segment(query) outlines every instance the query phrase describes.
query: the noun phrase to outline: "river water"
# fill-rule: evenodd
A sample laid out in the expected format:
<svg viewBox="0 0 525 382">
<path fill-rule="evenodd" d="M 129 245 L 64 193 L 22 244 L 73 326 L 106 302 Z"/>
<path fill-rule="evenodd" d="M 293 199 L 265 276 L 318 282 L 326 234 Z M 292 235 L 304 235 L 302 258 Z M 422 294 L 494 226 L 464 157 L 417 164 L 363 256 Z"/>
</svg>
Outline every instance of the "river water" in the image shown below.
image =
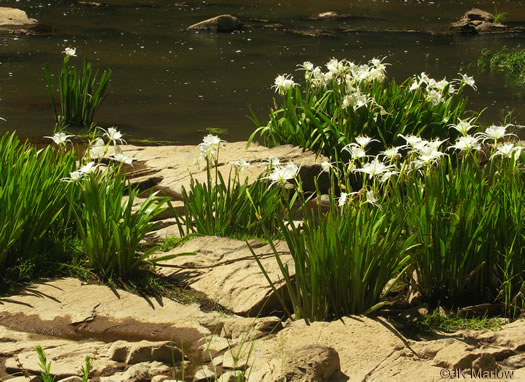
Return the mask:
<svg viewBox="0 0 525 382">
<path fill-rule="evenodd" d="M 479 91 L 467 91 L 473 111 L 487 108 L 483 115 L 485 122 L 500 122 L 501 109 L 514 110 L 514 117 L 525 123 L 525 112 L 522 95 L 508 84 L 503 73 L 478 73 L 467 65 L 475 61 L 483 48 L 498 49 L 505 45 L 509 47 L 525 46 L 525 34 L 469 35 L 440 35 L 449 23 L 455 21 L 467 10 L 474 7 L 507 13 L 506 23 L 517 26 L 525 26 L 525 1 L 377 0 L 348 1 L 328 0 L 243 0 L 188 1 L 184 4 L 165 0 L 105 0 L 100 7 L 86 6 L 74 1 L 46 0 L 1 0 L 0 5 L 21 8 L 45 25 L 52 27 L 52 32 L 41 36 L 0 35 L 0 115 L 8 120 L 0 122 L 0 131 L 15 130 L 23 136 L 50 135 L 54 121 L 42 69 L 46 63 L 56 70 L 61 64 L 64 47 L 76 47 L 78 56 L 70 61 L 80 65 L 84 56 L 92 61 L 97 68 L 113 70 L 109 95 L 95 119 L 104 126 L 116 125 L 129 137 L 173 141 L 179 143 L 197 143 L 209 128 L 226 130 L 225 139 L 232 141 L 246 139 L 255 127 L 249 118 L 251 109 L 264 122 L 276 94 L 270 89 L 276 74 L 294 73 L 297 64 L 309 60 L 320 66 L 333 57 L 365 62 L 374 57 L 384 58 L 389 64 L 388 77 L 401 81 L 414 74 L 424 71 L 436 78 L 454 79 L 460 67 L 476 77 Z M 237 15 L 246 25 L 241 31 L 229 34 L 188 33 L 184 29 L 193 23 L 224 13 Z M 310 15 L 325 10 L 351 14 L 357 17 L 328 21 L 309 20 Z M 292 34 L 290 30 L 307 30 L 320 29 L 332 33 L 332 37 L 315 38 Z M 283 27 L 264 27 L 260 18 Z"/>
</svg>

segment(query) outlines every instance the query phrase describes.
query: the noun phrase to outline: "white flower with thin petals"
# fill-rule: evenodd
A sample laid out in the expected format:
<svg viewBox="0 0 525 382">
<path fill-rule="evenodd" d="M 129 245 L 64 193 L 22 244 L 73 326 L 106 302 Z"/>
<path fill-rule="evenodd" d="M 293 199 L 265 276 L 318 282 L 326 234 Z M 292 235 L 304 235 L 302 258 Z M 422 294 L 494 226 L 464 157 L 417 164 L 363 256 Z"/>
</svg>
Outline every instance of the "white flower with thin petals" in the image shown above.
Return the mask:
<svg viewBox="0 0 525 382">
<path fill-rule="evenodd" d="M 476 134 L 483 139 L 483 142 L 487 140 L 492 140 L 496 141 L 505 137 L 513 135 L 515 136 L 515 134 L 510 133 L 506 133 L 507 126 L 508 127 L 513 125 L 509 124 L 508 124 L 504 126 L 492 125 L 489 127 L 483 132 Z"/>
<path fill-rule="evenodd" d="M 398 136 L 402 137 L 406 142 L 406 147 L 411 147 L 409 148 L 415 149 L 417 145 L 424 141 L 423 140 L 423 139 L 417 136 L 413 135 L 409 135 L 405 136 L 401 134 L 398 134 Z"/>
<path fill-rule="evenodd" d="M 440 91 L 433 89 L 427 92 L 427 94 L 426 99 L 434 106 L 435 106 L 443 102 L 444 98 L 443 99 L 443 95 Z"/>
<path fill-rule="evenodd" d="M 352 159 L 355 160 L 360 159 L 366 157 L 366 153 L 364 149 L 362 147 L 358 146 L 355 144 L 349 144 L 345 146 L 341 149 L 350 153 Z"/>
<path fill-rule="evenodd" d="M 130 157 L 121 152 L 118 152 L 113 155 L 113 159 L 121 163 L 126 163 L 124 164 L 132 165 L 133 159 Z"/>
<path fill-rule="evenodd" d="M 432 79 L 428 77 L 428 75 L 424 72 L 423 72 L 419 75 L 418 79 L 420 83 L 428 84 L 429 83 L 433 81 Z"/>
<path fill-rule="evenodd" d="M 66 178 L 62 178 L 61 181 L 69 183 L 73 183 L 82 180 L 85 175 L 85 174 L 80 171 L 72 171 L 74 172 L 70 172 L 70 177 Z"/>
<path fill-rule="evenodd" d="M 476 126 L 471 123 L 473 119 L 469 120 L 464 119 L 466 120 L 459 119 L 458 123 L 456 124 L 452 124 L 448 125 L 449 128 L 453 128 L 457 130 L 458 132 L 464 136 L 465 136 L 469 133 L 467 132 Z"/>
<path fill-rule="evenodd" d="M 443 79 L 439 81 L 434 81 L 432 84 L 432 88 L 439 91 L 439 92 L 443 93 L 446 88 L 446 87 L 450 85 L 448 81 L 445 79 Z"/>
<path fill-rule="evenodd" d="M 95 139 L 95 140 L 91 145 L 91 146 L 88 151 L 89 153 L 89 157 L 95 159 L 102 158 L 104 155 L 106 151 L 106 146 L 102 138 L 99 137 Z"/>
<path fill-rule="evenodd" d="M 202 143 L 199 144 L 200 156 L 205 159 L 211 159 L 209 160 L 217 159 L 217 156 L 220 145 L 220 143 L 224 141 L 217 136 L 212 134 L 207 134 L 203 139 Z"/>
<path fill-rule="evenodd" d="M 431 164 L 437 162 L 442 156 L 447 155 L 444 153 L 431 146 L 427 145 L 418 150 L 418 157 L 417 159 L 425 164 Z"/>
<path fill-rule="evenodd" d="M 380 182 L 383 183 L 384 183 L 389 180 L 392 176 L 397 175 L 400 173 L 397 171 L 385 171 L 387 172 L 383 173 L 380 179 Z"/>
<path fill-rule="evenodd" d="M 401 157 L 401 155 L 399 152 L 399 150 L 403 147 L 395 146 L 397 147 L 392 147 L 386 150 L 380 152 L 379 154 L 384 156 L 386 158 L 391 162 L 395 161 L 396 158 Z"/>
<path fill-rule="evenodd" d="M 76 57 L 76 48 L 66 47 L 64 51 L 62 53 L 69 57 Z"/>
<path fill-rule="evenodd" d="M 60 145 L 64 145 L 68 142 L 72 142 L 71 141 L 69 138 L 75 136 L 73 135 L 66 135 L 66 134 L 62 132 L 57 132 L 59 133 L 56 133 L 52 136 L 45 136 L 45 138 L 47 138 L 52 139 L 54 143 L 60 146 Z"/>
<path fill-rule="evenodd" d="M 289 162 L 286 166 L 282 167 L 275 167 L 272 172 L 267 177 L 262 178 L 271 180 L 270 188 L 274 184 L 279 184 L 284 185 L 288 180 L 295 179 L 298 175 L 299 171 L 299 167 L 296 166 L 293 162 Z"/>
<path fill-rule="evenodd" d="M 421 88 L 422 83 L 417 80 L 418 79 L 413 79 L 413 80 L 409 89 L 410 92 L 414 91 Z"/>
<path fill-rule="evenodd" d="M 373 190 L 368 190 L 366 193 L 366 202 L 375 206 L 380 207 L 378 203 L 378 200 Z"/>
<path fill-rule="evenodd" d="M 367 97 L 367 95 L 363 93 L 362 94 L 358 87 L 354 92 L 350 94 L 345 96 L 342 103 L 343 108 L 352 107 L 354 111 L 362 107 L 365 107 L 372 103 L 373 101 L 372 97 Z"/>
<path fill-rule="evenodd" d="M 346 204 L 348 196 L 348 193 L 342 191 L 338 199 L 338 205 L 339 207 L 343 207 Z"/>
<path fill-rule="evenodd" d="M 476 87 L 474 78 L 465 74 L 463 74 L 459 73 L 459 74 L 461 77 L 462 78 L 457 81 L 459 81 L 461 85 L 459 86 L 463 86 L 467 85 L 470 86 L 473 90 L 477 91 L 477 87 Z"/>
<path fill-rule="evenodd" d="M 86 175 L 92 173 L 94 173 L 97 168 L 99 165 L 92 161 L 90 162 L 89 162 L 85 165 L 81 167 L 78 171 L 82 174 Z"/>
<path fill-rule="evenodd" d="M 376 139 L 373 139 L 369 137 L 365 136 L 357 136 L 355 139 L 357 143 L 360 147 L 364 149 L 368 144 L 374 141 L 376 142 L 380 142 Z"/>
<path fill-rule="evenodd" d="M 330 173 L 330 171 L 333 167 L 331 163 L 328 161 L 323 161 L 320 165 L 322 170 L 321 173 L 326 172 L 326 173 Z"/>
<path fill-rule="evenodd" d="M 229 162 L 233 165 L 237 167 L 240 171 L 244 170 L 244 169 L 252 166 L 249 162 L 243 159 L 238 160 L 240 161 L 235 161 Z"/>
<path fill-rule="evenodd" d="M 329 73 L 332 73 L 332 75 L 340 75 L 344 73 L 346 69 L 346 66 L 344 61 L 340 61 L 334 58 L 333 58 L 326 64 L 327 70 L 328 68 Z"/>
<path fill-rule="evenodd" d="M 299 69 L 304 70 L 308 72 L 310 72 L 314 70 L 314 66 L 312 62 L 308 61 L 306 61 L 302 63 L 304 64 L 297 65 L 299 66 Z"/>
<path fill-rule="evenodd" d="M 272 168 L 276 167 L 280 165 L 280 159 L 274 156 L 270 156 L 265 162 L 271 168 Z"/>
<path fill-rule="evenodd" d="M 278 75 L 275 80 L 273 85 L 272 88 L 275 88 L 278 93 L 282 95 L 285 95 L 290 89 L 294 87 L 298 84 L 293 81 L 293 77 L 290 75 L 283 74 L 285 75 Z"/>
<path fill-rule="evenodd" d="M 441 139 L 437 138 L 436 139 L 426 142 L 426 145 L 435 150 L 438 150 L 441 145 L 449 139 L 439 140 Z"/>
<path fill-rule="evenodd" d="M 284 168 L 285 174 L 288 179 L 294 179 L 298 176 L 300 168 L 296 165 L 293 162 L 289 161 Z"/>
<path fill-rule="evenodd" d="M 475 136 L 465 135 L 467 136 L 462 136 L 457 139 L 455 144 L 450 146 L 448 149 L 455 149 L 457 150 L 466 152 L 477 151 L 481 150 L 481 145 L 479 142 L 478 138 L 474 137 Z"/>
<path fill-rule="evenodd" d="M 358 169 L 355 169 L 354 172 L 359 172 L 367 174 L 373 177 L 374 176 L 379 176 L 383 174 L 389 170 L 394 167 L 391 165 L 386 165 L 381 161 L 379 159 L 375 158 L 375 159 L 368 163 L 364 164 L 362 168 Z"/>
<path fill-rule="evenodd" d="M 115 128 L 111 127 L 106 130 L 102 128 L 99 128 L 104 131 L 104 136 L 108 137 L 108 139 L 116 145 L 117 143 L 118 142 L 123 143 L 127 143 L 122 139 L 123 135 Z"/>
<path fill-rule="evenodd" d="M 508 158 L 518 158 L 521 152 L 522 148 L 522 146 L 516 146 L 512 143 L 507 143 L 497 147 L 496 152 L 492 155 L 490 159 L 492 159 L 496 156 L 502 156 Z"/>
</svg>

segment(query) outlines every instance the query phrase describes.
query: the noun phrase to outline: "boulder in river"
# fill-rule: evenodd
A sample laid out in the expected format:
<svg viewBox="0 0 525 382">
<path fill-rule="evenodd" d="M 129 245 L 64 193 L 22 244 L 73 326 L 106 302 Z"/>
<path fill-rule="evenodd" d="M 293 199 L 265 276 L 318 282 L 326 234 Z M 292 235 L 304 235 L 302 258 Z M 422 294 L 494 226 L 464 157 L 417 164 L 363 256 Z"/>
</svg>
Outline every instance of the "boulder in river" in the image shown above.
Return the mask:
<svg viewBox="0 0 525 382">
<path fill-rule="evenodd" d="M 223 14 L 197 23 L 192 25 L 187 28 L 188 31 L 204 31 L 216 33 L 229 33 L 239 29 L 241 26 L 240 20 L 236 17 L 229 14 Z"/>
<path fill-rule="evenodd" d="M 479 9 L 475 8 L 468 11 L 456 22 L 450 24 L 449 29 L 454 32 L 467 33 L 484 33 L 507 32 L 513 31 L 513 29 L 503 24 L 494 22 L 495 18 L 493 14 Z"/>
</svg>

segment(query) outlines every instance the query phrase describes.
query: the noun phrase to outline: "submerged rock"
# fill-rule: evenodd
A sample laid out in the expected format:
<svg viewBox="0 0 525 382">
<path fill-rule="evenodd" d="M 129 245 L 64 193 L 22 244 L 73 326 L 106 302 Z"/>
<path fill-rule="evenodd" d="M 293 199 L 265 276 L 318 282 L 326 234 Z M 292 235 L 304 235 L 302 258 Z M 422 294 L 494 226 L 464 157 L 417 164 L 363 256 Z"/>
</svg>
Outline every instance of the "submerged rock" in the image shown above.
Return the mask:
<svg viewBox="0 0 525 382">
<path fill-rule="evenodd" d="M 353 18 L 355 17 L 351 14 L 344 13 L 342 14 L 332 11 L 325 11 L 327 12 L 318 13 L 314 14 L 309 17 L 309 19 L 314 20 L 325 20 L 344 19 Z"/>
<path fill-rule="evenodd" d="M 223 14 L 197 23 L 192 25 L 187 28 L 188 31 L 203 31 L 217 33 L 229 33 L 239 29 L 241 26 L 240 20 L 236 17 L 229 14 Z"/>
<path fill-rule="evenodd" d="M 290 33 L 302 36 L 309 37 L 319 38 L 324 37 L 336 37 L 336 35 L 335 34 L 324 30 L 316 29 L 310 29 L 306 30 L 289 30 Z"/>
</svg>

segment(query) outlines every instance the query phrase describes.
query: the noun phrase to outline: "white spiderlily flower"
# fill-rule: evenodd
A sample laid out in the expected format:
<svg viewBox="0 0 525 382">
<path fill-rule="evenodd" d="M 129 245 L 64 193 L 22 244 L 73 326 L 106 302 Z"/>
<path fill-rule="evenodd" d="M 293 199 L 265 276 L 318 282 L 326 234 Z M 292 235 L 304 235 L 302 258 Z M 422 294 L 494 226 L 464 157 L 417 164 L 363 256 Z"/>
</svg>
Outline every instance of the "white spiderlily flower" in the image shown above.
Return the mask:
<svg viewBox="0 0 525 382">
<path fill-rule="evenodd" d="M 396 158 L 401 157 L 401 155 L 399 152 L 399 150 L 403 147 L 399 146 L 394 146 L 396 147 L 387 148 L 389 149 L 380 152 L 379 154 L 382 155 L 390 161 L 388 162 L 394 162 Z"/>
<path fill-rule="evenodd" d="M 512 124 L 508 124 L 504 126 L 494 125 L 492 125 L 489 127 L 483 132 L 477 134 L 478 136 L 482 138 L 484 143 L 487 140 L 492 140 L 496 141 L 505 137 L 510 136 L 515 136 L 515 134 L 509 133 L 506 132 L 506 129 L 510 126 L 512 126 Z"/>
<path fill-rule="evenodd" d="M 373 190 L 368 190 L 366 193 L 366 203 L 368 203 L 377 207 L 381 208 L 378 202 L 378 200 Z"/>
<path fill-rule="evenodd" d="M 95 139 L 95 140 L 91 145 L 88 151 L 89 155 L 89 157 L 94 159 L 98 159 L 103 157 L 106 151 L 106 146 L 102 138 L 99 137 Z"/>
<path fill-rule="evenodd" d="M 285 166 L 275 167 L 271 173 L 266 177 L 262 179 L 269 179 L 271 182 L 270 187 L 275 184 L 284 185 L 288 180 L 295 179 L 298 175 L 300 168 L 293 163 L 294 162 L 290 162 Z"/>
<path fill-rule="evenodd" d="M 274 156 L 269 156 L 265 162 L 271 168 L 272 168 L 276 167 L 280 165 L 280 159 Z"/>
<path fill-rule="evenodd" d="M 62 132 L 58 132 L 51 136 L 43 136 L 46 138 L 52 139 L 55 144 L 60 145 L 58 146 L 64 145 L 68 142 L 71 142 L 70 137 L 74 137 L 74 135 L 66 135 L 66 134 Z"/>
<path fill-rule="evenodd" d="M 522 146 L 517 146 L 512 143 L 507 143 L 497 147 L 496 152 L 489 158 L 492 159 L 496 156 L 502 156 L 508 158 L 519 158 L 520 153 L 523 148 Z"/>
<path fill-rule="evenodd" d="M 342 191 L 338 199 L 338 205 L 339 207 L 343 207 L 346 203 L 348 198 L 348 193 Z"/>
<path fill-rule="evenodd" d="M 127 164 L 128 165 L 132 165 L 133 159 L 120 151 L 121 152 L 115 152 L 117 153 L 113 154 L 113 159 L 121 163 Z"/>
<path fill-rule="evenodd" d="M 390 165 L 386 165 L 381 161 L 379 159 L 375 158 L 371 162 L 364 164 L 362 168 L 356 169 L 355 168 L 354 172 L 359 172 L 367 174 L 373 177 L 375 176 L 379 176 L 390 170 L 390 169 L 394 167 L 395 166 Z"/>
<path fill-rule="evenodd" d="M 427 165 L 430 164 L 437 162 L 442 156 L 446 155 L 448 155 L 442 152 L 431 146 L 427 145 L 418 150 L 418 157 L 417 159 Z"/>
<path fill-rule="evenodd" d="M 365 150 L 361 147 L 355 144 L 348 144 L 341 149 L 344 151 L 346 151 L 350 153 L 352 160 L 355 160 L 363 158 L 367 156 Z"/>
<path fill-rule="evenodd" d="M 450 146 L 448 149 L 455 149 L 461 151 L 468 152 L 477 151 L 481 150 L 481 145 L 479 142 L 478 138 L 474 137 L 475 136 L 465 135 L 467 136 L 462 136 L 457 139 L 455 144 Z"/>
<path fill-rule="evenodd" d="M 417 136 L 413 135 L 409 135 L 405 136 L 401 134 L 397 134 L 405 140 L 406 144 L 404 147 L 409 147 L 412 149 L 417 149 L 415 148 L 423 142 L 427 142 L 421 138 Z"/>
<path fill-rule="evenodd" d="M 458 124 L 449 124 L 448 127 L 457 130 L 461 135 L 466 136 L 470 130 L 476 126 L 472 124 L 473 119 L 467 120 L 466 118 L 465 120 L 459 119 L 460 120 L 456 123 Z"/>
<path fill-rule="evenodd" d="M 237 167 L 240 171 L 245 170 L 243 169 L 253 166 L 249 162 L 241 158 L 240 160 L 236 161 L 232 161 L 229 163 Z"/>
<path fill-rule="evenodd" d="M 116 145 L 118 143 L 116 142 L 125 143 L 127 142 L 121 138 L 124 136 L 116 129 L 117 128 L 111 127 L 106 130 L 102 128 L 99 128 L 104 131 L 104 136 L 108 137 L 108 139 Z"/>
<path fill-rule="evenodd" d="M 70 172 L 70 177 L 62 178 L 61 181 L 69 183 L 74 183 L 79 181 L 83 179 L 85 175 L 82 172 L 78 171 L 72 171 L 74 172 Z"/>
<path fill-rule="evenodd" d="M 69 57 L 76 57 L 76 48 L 66 47 L 64 51 L 62 53 Z"/>
<path fill-rule="evenodd" d="M 459 73 L 459 74 L 461 77 L 462 78 L 457 80 L 460 84 L 460 86 L 464 86 L 467 85 L 471 87 L 474 91 L 477 91 L 477 86 L 475 85 L 475 81 L 473 77 L 469 76 L 466 74 Z"/>
<path fill-rule="evenodd" d="M 204 137 L 202 142 L 198 145 L 200 152 L 201 157 L 205 159 L 217 159 L 218 150 L 221 142 L 226 142 L 222 140 L 217 136 L 212 134 L 209 134 Z"/>
<path fill-rule="evenodd" d="M 275 88 L 276 92 L 277 92 L 282 95 L 285 95 L 292 88 L 298 85 L 298 84 L 293 81 L 293 77 L 290 75 L 285 74 L 283 75 L 278 75 L 275 80 L 273 85 L 272 88 Z"/>
<path fill-rule="evenodd" d="M 379 140 L 370 138 L 371 137 L 363 136 L 357 136 L 355 139 L 357 143 L 360 147 L 364 149 L 368 144 L 375 141 L 375 142 L 379 142 Z"/>
<path fill-rule="evenodd" d="M 92 161 L 90 162 L 89 162 L 83 166 L 78 170 L 81 174 L 88 175 L 86 174 L 94 173 L 96 169 L 97 169 L 99 165 Z"/>
<path fill-rule="evenodd" d="M 387 182 L 392 176 L 400 174 L 399 173 L 399 171 L 385 171 L 387 172 L 383 173 L 380 179 L 380 182 L 383 183 Z"/>
</svg>

